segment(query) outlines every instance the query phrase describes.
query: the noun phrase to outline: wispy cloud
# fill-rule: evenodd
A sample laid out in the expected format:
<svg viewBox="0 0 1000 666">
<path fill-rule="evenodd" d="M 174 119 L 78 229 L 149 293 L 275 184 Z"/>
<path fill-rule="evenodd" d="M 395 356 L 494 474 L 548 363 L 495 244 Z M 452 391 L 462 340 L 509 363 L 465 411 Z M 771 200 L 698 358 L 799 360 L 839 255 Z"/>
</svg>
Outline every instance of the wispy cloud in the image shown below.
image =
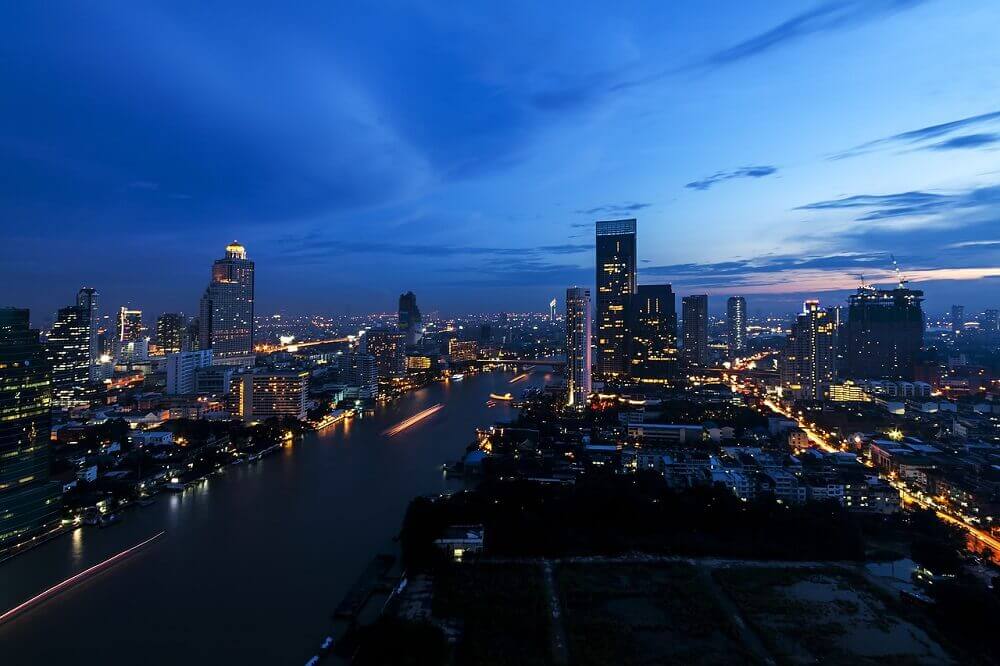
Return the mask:
<svg viewBox="0 0 1000 666">
<path fill-rule="evenodd" d="M 599 214 L 616 214 L 633 213 L 652 206 L 652 203 L 642 202 L 628 202 L 620 204 L 610 204 L 598 206 L 586 209 L 580 209 L 573 212 L 580 214 L 594 215 Z M 592 226 L 588 223 L 580 226 Z"/>
<path fill-rule="evenodd" d="M 1000 207 L 1000 185 L 994 185 L 948 194 L 916 191 L 879 195 L 855 195 L 838 199 L 815 202 L 797 207 L 796 210 L 850 210 L 867 211 L 854 218 L 857 221 L 874 221 L 898 218 L 923 217 L 964 210 Z"/>
<path fill-rule="evenodd" d="M 398 243 L 369 240 L 350 240 L 331 238 L 311 234 L 304 237 L 286 237 L 278 239 L 275 244 L 283 256 L 304 259 L 313 258 L 319 260 L 347 254 L 369 254 L 429 257 L 494 256 L 500 257 L 533 258 L 557 255 L 571 255 L 585 253 L 593 250 L 593 244 L 559 244 L 528 247 L 515 247 Z"/>
<path fill-rule="evenodd" d="M 711 175 L 701 179 L 687 183 L 684 187 L 703 191 L 706 190 L 720 182 L 733 179 L 744 178 L 760 178 L 772 175 L 777 172 L 778 168 L 770 165 L 761 165 L 757 166 L 746 166 L 728 171 L 719 171 Z"/>
<path fill-rule="evenodd" d="M 967 241 L 948 244 L 945 247 L 949 249 L 955 249 L 977 247 L 983 247 L 1000 246 L 1000 240 L 977 240 L 973 241 Z"/>
<path fill-rule="evenodd" d="M 824 3 L 794 16 L 772 28 L 730 47 L 713 53 L 694 65 L 695 69 L 712 69 L 728 65 L 763 54 L 815 34 L 837 31 L 855 27 L 919 5 L 924 0 L 839 0 Z"/>
<path fill-rule="evenodd" d="M 940 139 L 964 130 L 993 125 L 1000 125 L 1000 111 L 994 111 L 904 132 L 865 143 L 829 156 L 829 159 L 837 160 L 849 158 L 884 149 L 902 146 L 907 146 L 930 150 L 948 150 L 977 148 L 994 144 L 1000 140 L 1000 136 L 993 133 L 978 133 L 955 136 L 940 142 L 929 143 L 936 139 Z"/>
</svg>

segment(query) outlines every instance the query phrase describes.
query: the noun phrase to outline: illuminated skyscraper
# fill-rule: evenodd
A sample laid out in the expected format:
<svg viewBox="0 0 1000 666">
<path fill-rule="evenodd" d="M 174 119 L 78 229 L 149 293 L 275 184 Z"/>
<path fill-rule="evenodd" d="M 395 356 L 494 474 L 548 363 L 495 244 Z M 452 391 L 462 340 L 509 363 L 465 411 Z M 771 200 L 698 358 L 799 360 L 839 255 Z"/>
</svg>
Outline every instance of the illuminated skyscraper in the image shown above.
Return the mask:
<svg viewBox="0 0 1000 666">
<path fill-rule="evenodd" d="M 241 415 L 245 421 L 263 421 L 269 418 L 289 416 L 304 420 L 307 414 L 306 408 L 309 371 L 272 371 L 258 373 L 248 372 L 242 376 L 241 403 Z"/>
<path fill-rule="evenodd" d="M 165 313 L 158 316 L 156 333 L 157 345 L 163 355 L 181 352 L 184 348 L 184 341 L 186 336 L 187 324 L 183 314 L 175 313 Z"/>
<path fill-rule="evenodd" d="M 906 289 L 902 284 L 894 290 L 881 290 L 871 286 L 862 286 L 849 299 L 845 366 L 847 375 L 854 379 L 913 379 L 914 360 L 922 345 L 924 322 L 922 309 L 923 291 Z"/>
<path fill-rule="evenodd" d="M 574 287 L 567 289 L 565 302 L 566 310 L 566 359 L 568 398 L 568 404 L 584 407 L 591 391 L 591 341 L 592 337 L 590 290 L 585 288 Z"/>
<path fill-rule="evenodd" d="M 823 385 L 831 383 L 836 378 L 837 317 L 819 307 L 819 301 L 809 300 L 804 303 L 803 313 L 799 315 L 792 327 L 780 363 L 780 374 L 782 390 L 793 397 L 812 400 L 819 399 L 823 393 Z"/>
<path fill-rule="evenodd" d="M 636 292 L 636 219 L 598 221 L 596 225 L 597 349 L 597 372 L 606 379 L 627 374 L 629 367 L 627 352 L 628 338 L 626 310 L 629 298 Z"/>
<path fill-rule="evenodd" d="M 130 309 L 126 306 L 122 306 L 119 311 L 116 326 L 116 335 L 115 339 L 117 343 L 130 342 L 135 342 L 141 340 L 144 329 L 142 322 L 142 311 Z"/>
<path fill-rule="evenodd" d="M 252 365 L 254 357 L 254 263 L 247 259 L 246 249 L 235 241 L 225 248 L 226 256 L 214 262 L 210 282 L 201 301 L 199 316 L 199 348 L 213 350 L 213 363 L 223 365 Z"/>
<path fill-rule="evenodd" d="M 56 405 L 66 408 L 89 405 L 87 396 L 91 367 L 90 354 L 91 332 L 90 310 L 80 306 L 69 306 L 59 310 L 48 338 L 48 351 L 52 374 L 53 400 Z"/>
<path fill-rule="evenodd" d="M 747 314 L 745 297 L 735 296 L 727 299 L 727 333 L 728 353 L 731 358 L 736 358 L 746 353 L 747 344 Z"/>
<path fill-rule="evenodd" d="M 98 378 L 99 371 L 98 364 L 101 353 L 99 331 L 100 326 L 99 295 L 95 288 L 85 287 L 80 289 L 77 295 L 77 305 L 86 309 L 88 313 L 89 327 L 89 378 L 92 382 Z"/>
<path fill-rule="evenodd" d="M 661 381 L 676 376 L 678 358 L 677 345 L 677 320 L 675 298 L 671 285 L 639 285 L 631 298 L 627 309 L 629 317 L 629 346 L 630 376 L 641 381 Z"/>
<path fill-rule="evenodd" d="M 683 353 L 683 357 L 689 366 L 704 367 L 708 365 L 708 295 L 693 295 L 682 298 Z"/>
<path fill-rule="evenodd" d="M 403 332 L 387 329 L 369 329 L 362 338 L 365 353 L 374 357 L 379 379 L 386 379 L 399 378 L 405 376 L 406 369 L 405 360 L 405 336 Z"/>
<path fill-rule="evenodd" d="M 413 345 L 419 343 L 423 332 L 421 313 L 417 305 L 415 294 L 411 291 L 399 296 L 398 321 L 399 330 L 404 333 L 406 344 Z"/>
<path fill-rule="evenodd" d="M 27 309 L 0 308 L 0 548 L 16 542 L 58 522 L 61 485 L 49 483 L 49 458 L 51 375 L 44 348 L 39 339 L 38 331 L 29 328 L 29 314 Z"/>
</svg>

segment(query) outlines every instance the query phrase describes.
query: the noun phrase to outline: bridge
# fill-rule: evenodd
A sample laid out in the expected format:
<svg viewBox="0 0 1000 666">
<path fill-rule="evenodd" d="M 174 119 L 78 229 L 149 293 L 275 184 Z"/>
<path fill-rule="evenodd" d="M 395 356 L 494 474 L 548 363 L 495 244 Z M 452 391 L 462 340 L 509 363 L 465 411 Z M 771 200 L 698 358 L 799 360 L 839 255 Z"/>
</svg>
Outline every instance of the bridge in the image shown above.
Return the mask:
<svg viewBox="0 0 1000 666">
<path fill-rule="evenodd" d="M 476 363 L 483 364 L 504 364 L 524 366 L 550 366 L 554 368 L 560 368 L 566 365 L 565 359 L 559 358 L 483 358 L 476 359 Z"/>
<path fill-rule="evenodd" d="M 302 348 L 318 346 L 330 344 L 351 342 L 357 339 L 353 336 L 349 336 L 339 338 L 298 342 L 283 345 L 281 344 L 259 344 L 255 346 L 255 353 L 272 353 L 282 351 L 295 351 Z"/>
</svg>

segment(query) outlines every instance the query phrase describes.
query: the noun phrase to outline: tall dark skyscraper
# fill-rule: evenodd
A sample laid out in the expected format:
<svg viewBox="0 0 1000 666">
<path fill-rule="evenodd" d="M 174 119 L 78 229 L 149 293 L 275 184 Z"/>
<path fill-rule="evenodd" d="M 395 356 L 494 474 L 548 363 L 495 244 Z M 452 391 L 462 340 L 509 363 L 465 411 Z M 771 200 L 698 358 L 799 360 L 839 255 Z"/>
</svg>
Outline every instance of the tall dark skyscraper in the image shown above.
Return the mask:
<svg viewBox="0 0 1000 666">
<path fill-rule="evenodd" d="M 187 329 L 187 322 L 183 314 L 177 313 L 164 313 L 159 316 L 157 320 L 156 340 L 161 352 L 167 354 L 179 352 L 183 350 Z"/>
<path fill-rule="evenodd" d="M 422 318 L 421 313 L 417 305 L 416 297 L 412 291 L 400 295 L 399 299 L 398 314 L 398 322 L 399 330 L 404 333 L 407 345 L 414 345 L 418 343 L 422 336 Z"/>
<path fill-rule="evenodd" d="M 596 225 L 597 352 L 597 371 L 602 377 L 609 378 L 625 375 L 629 371 L 628 354 L 627 307 L 629 298 L 636 292 L 636 219 L 598 221 Z"/>
<path fill-rule="evenodd" d="M 965 322 L 965 308 L 961 305 L 951 305 L 951 313 L 950 317 L 952 330 L 956 333 L 961 333 L 963 327 Z"/>
<path fill-rule="evenodd" d="M 591 374 L 592 370 L 591 353 L 592 332 L 590 290 L 585 288 L 573 287 L 567 289 L 565 302 L 566 310 L 566 346 L 568 405 L 581 407 L 585 407 L 592 387 Z"/>
<path fill-rule="evenodd" d="M 51 420 L 51 376 L 44 348 L 39 339 L 38 331 L 29 328 L 29 314 L 27 309 L 0 308 L 0 547 L 6 546 L 59 521 L 60 486 L 49 482 L 49 443 Z"/>
<path fill-rule="evenodd" d="M 892 290 L 881 290 L 871 286 L 863 286 L 854 294 L 849 297 L 845 367 L 847 376 L 853 379 L 912 379 L 914 359 L 922 344 L 924 321 L 922 309 L 923 291 L 906 289 L 902 285 Z"/>
<path fill-rule="evenodd" d="M 98 378 L 98 364 L 101 353 L 99 329 L 100 325 L 99 294 L 95 288 L 85 287 L 80 289 L 77 295 L 77 306 L 87 309 L 90 329 L 89 348 L 89 378 L 92 382 Z"/>
<path fill-rule="evenodd" d="M 225 257 L 214 262 L 210 282 L 201 300 L 199 316 L 199 348 L 213 350 L 213 363 L 219 365 L 252 365 L 254 356 L 254 263 L 247 259 L 246 249 L 235 241 L 225 248 Z"/>
<path fill-rule="evenodd" d="M 629 374 L 635 379 L 648 382 L 662 381 L 676 376 L 678 359 L 677 344 L 677 320 L 675 296 L 670 285 L 638 285 L 635 293 L 631 298 L 627 307 L 629 337 L 628 342 Z"/>
<path fill-rule="evenodd" d="M 708 348 L 708 295 L 692 295 L 682 298 L 683 354 L 683 358 L 689 366 L 706 367 L 709 359 Z"/>
<path fill-rule="evenodd" d="M 747 309 L 745 297 L 734 296 L 727 299 L 727 336 L 728 354 L 730 358 L 737 358 L 746 353 L 747 345 Z"/>
<path fill-rule="evenodd" d="M 75 305 L 60 309 L 48 338 L 48 356 L 52 374 L 53 400 L 56 405 L 67 408 L 90 405 L 87 396 L 91 364 L 90 358 L 91 328 L 90 309 Z"/>
<path fill-rule="evenodd" d="M 837 313 L 820 309 L 819 301 L 811 300 L 804 303 L 803 313 L 799 315 L 793 325 L 780 361 L 780 375 L 782 389 L 795 398 L 815 400 L 821 398 L 823 385 L 832 382 L 836 377 L 837 339 Z"/>
</svg>

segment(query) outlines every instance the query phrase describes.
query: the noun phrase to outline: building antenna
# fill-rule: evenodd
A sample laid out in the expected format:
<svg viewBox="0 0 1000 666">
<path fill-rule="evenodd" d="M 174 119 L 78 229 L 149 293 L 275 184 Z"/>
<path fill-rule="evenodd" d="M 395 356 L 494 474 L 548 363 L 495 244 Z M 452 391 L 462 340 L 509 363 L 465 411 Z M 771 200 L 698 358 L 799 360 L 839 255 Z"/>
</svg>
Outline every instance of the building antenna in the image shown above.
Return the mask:
<svg viewBox="0 0 1000 666">
<path fill-rule="evenodd" d="M 908 281 L 901 273 L 897 262 L 893 254 L 890 254 L 895 274 L 897 278 L 899 288 L 902 289 Z"/>
</svg>

